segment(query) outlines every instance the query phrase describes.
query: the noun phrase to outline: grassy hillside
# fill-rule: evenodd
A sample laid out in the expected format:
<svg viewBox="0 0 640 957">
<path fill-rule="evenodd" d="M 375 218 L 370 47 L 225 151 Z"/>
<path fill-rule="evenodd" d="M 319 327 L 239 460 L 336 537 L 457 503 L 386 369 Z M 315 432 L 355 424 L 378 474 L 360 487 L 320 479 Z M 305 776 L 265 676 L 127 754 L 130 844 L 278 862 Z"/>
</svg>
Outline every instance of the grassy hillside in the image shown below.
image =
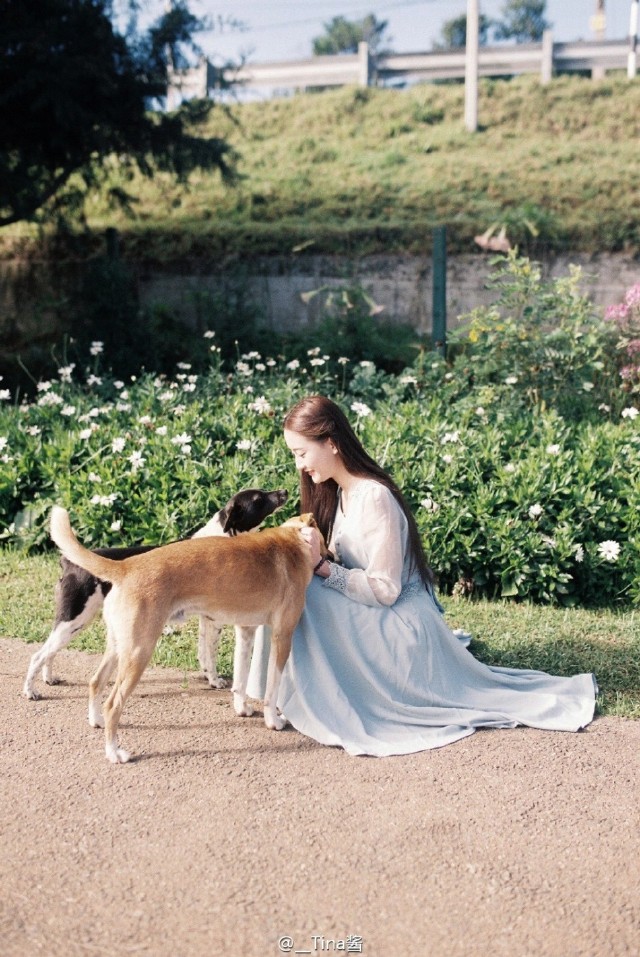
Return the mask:
<svg viewBox="0 0 640 957">
<path fill-rule="evenodd" d="M 234 107 L 235 122 L 215 110 L 211 133 L 227 136 L 239 154 L 238 168 L 242 178 L 236 188 L 223 187 L 217 177 L 194 176 L 188 188 L 173 185 L 163 176 L 129 185 L 141 194 L 135 221 L 108 212 L 100 200 L 89 209 L 91 226 L 99 230 L 113 224 L 122 230 L 129 255 L 162 260 L 240 253 L 288 253 L 299 245 L 312 252 L 351 253 L 423 251 L 430 246 L 432 227 L 447 224 L 451 251 L 474 251 L 473 237 L 495 223 L 506 223 L 509 237 L 526 253 L 535 255 L 545 250 L 615 250 L 640 248 L 640 82 L 614 77 L 597 83 L 585 78 L 560 77 L 544 88 L 533 76 L 508 81 L 482 81 L 479 111 L 481 131 L 469 135 L 463 127 L 464 91 L 462 84 L 420 85 L 406 91 L 350 88 Z M 5 232 L 5 246 L 14 236 Z"/>
</svg>

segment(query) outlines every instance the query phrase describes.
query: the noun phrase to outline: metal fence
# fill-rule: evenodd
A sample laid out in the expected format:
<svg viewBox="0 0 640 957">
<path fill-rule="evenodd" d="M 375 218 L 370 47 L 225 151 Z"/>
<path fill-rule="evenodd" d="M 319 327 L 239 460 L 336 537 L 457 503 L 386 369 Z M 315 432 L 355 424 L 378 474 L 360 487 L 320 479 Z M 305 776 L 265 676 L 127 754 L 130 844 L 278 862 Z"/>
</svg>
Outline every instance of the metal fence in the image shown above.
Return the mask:
<svg viewBox="0 0 640 957">
<path fill-rule="evenodd" d="M 312 57 L 304 60 L 245 65 L 236 70 L 226 70 L 223 77 L 245 89 L 260 90 L 270 89 L 272 93 L 354 84 L 363 87 L 374 85 L 401 85 L 422 81 L 465 79 L 465 50 L 459 49 L 387 55 L 373 58 L 366 43 L 361 43 L 357 54 Z M 479 48 L 478 74 L 485 77 L 502 77 L 528 73 L 539 75 L 543 83 L 549 82 L 554 74 L 576 72 L 598 77 L 611 70 L 627 70 L 629 57 L 629 40 L 554 42 L 551 31 L 546 31 L 540 43 L 485 46 Z M 174 105 L 181 100 L 193 96 L 205 97 L 220 84 L 220 72 L 205 59 L 197 68 L 174 74 L 169 102 Z"/>
</svg>

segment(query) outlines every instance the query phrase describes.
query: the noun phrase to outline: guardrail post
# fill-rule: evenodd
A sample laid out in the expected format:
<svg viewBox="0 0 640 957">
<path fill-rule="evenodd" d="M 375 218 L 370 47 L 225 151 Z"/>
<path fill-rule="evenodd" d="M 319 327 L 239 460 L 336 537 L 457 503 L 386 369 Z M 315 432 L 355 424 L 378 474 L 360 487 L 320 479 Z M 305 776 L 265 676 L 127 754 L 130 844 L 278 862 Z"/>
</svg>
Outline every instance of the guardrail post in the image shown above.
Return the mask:
<svg viewBox="0 0 640 957">
<path fill-rule="evenodd" d="M 433 349 L 439 352 L 444 359 L 446 355 L 446 327 L 447 323 L 446 306 L 446 227 L 440 226 L 433 229 L 433 298 L 432 321 L 432 343 Z"/>
<path fill-rule="evenodd" d="M 358 67 L 358 85 L 361 87 L 369 87 L 371 78 L 369 48 L 367 41 L 360 41 L 358 45 L 358 56 L 359 60 Z"/>
<path fill-rule="evenodd" d="M 542 38 L 541 65 L 541 82 L 543 85 L 547 84 L 551 81 L 553 74 L 553 34 L 551 30 L 544 30 Z"/>
</svg>

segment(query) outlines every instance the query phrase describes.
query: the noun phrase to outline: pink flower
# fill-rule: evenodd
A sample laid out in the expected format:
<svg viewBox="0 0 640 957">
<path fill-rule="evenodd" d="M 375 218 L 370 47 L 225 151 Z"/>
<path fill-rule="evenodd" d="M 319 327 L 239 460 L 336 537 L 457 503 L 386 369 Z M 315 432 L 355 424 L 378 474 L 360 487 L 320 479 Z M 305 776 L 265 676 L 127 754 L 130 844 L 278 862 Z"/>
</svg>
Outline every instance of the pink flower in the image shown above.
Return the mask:
<svg viewBox="0 0 640 957">
<path fill-rule="evenodd" d="M 640 339 L 632 339 L 628 341 L 626 346 L 626 350 L 629 356 L 633 356 L 640 353 Z"/>
<path fill-rule="evenodd" d="M 621 322 L 627 318 L 629 309 L 627 305 L 623 303 L 611 305 L 605 310 L 605 319 L 618 322 Z"/>
<path fill-rule="evenodd" d="M 640 283 L 637 283 L 628 290 L 625 296 L 625 305 L 630 308 L 640 307 Z"/>
</svg>

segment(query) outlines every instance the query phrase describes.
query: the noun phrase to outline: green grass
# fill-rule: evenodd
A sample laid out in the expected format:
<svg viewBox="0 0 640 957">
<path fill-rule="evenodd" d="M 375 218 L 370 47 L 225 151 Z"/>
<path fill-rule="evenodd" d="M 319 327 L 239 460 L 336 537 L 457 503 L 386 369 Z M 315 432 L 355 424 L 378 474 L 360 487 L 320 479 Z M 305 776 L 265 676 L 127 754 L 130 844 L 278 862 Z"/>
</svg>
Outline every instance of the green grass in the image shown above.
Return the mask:
<svg viewBox="0 0 640 957">
<path fill-rule="evenodd" d="M 629 172 L 636 168 L 640 119 L 640 83 L 614 74 L 599 82 L 577 77 L 560 77 L 543 87 L 535 76 L 480 82 L 480 131 L 471 135 L 464 130 L 464 87 L 460 84 L 424 84 L 405 90 L 348 88 L 234 107 L 235 123 L 221 110 L 213 111 L 209 133 L 227 138 L 239 155 L 240 182 L 232 189 L 222 186 L 217 175 L 194 174 L 189 187 L 174 184 L 165 174 L 123 185 L 140 197 L 134 222 L 108 210 L 100 196 L 88 208 L 88 223 L 97 230 L 114 225 L 123 231 L 123 247 L 127 257 L 162 262 L 227 255 L 288 254 L 301 243 L 312 253 L 426 252 L 430 247 L 433 226 L 447 224 L 450 251 L 477 251 L 472 238 L 495 222 L 507 224 L 509 237 L 529 256 L 555 249 L 576 251 L 637 250 L 640 246 L 640 181 Z M 0 254 L 15 254 L 14 241 L 30 233 L 23 227 L 3 231 Z"/>
<path fill-rule="evenodd" d="M 448 598 L 444 601 L 449 623 L 454 627 L 465 627 L 475 636 L 470 650 L 481 660 L 492 665 L 529 668 L 560 674 L 594 671 L 599 682 L 598 713 L 634 718 L 640 718 L 640 614 L 636 611 L 561 609 L 506 602 L 472 601 Z M 0 578 L 3 600 L 0 609 L 0 636 L 38 643 L 46 638 L 53 618 L 54 602 L 53 590 L 58 574 L 58 558 L 52 555 L 26 556 L 19 551 L 3 550 L 0 554 Z M 197 625 L 194 618 L 182 629 L 161 639 L 153 660 L 155 664 L 197 671 Z M 104 637 L 102 622 L 99 618 L 70 647 L 93 652 L 102 652 Z M 225 629 L 217 665 L 221 674 L 231 677 L 233 638 L 231 629 Z M 64 670 L 62 657 L 57 670 Z"/>
</svg>

